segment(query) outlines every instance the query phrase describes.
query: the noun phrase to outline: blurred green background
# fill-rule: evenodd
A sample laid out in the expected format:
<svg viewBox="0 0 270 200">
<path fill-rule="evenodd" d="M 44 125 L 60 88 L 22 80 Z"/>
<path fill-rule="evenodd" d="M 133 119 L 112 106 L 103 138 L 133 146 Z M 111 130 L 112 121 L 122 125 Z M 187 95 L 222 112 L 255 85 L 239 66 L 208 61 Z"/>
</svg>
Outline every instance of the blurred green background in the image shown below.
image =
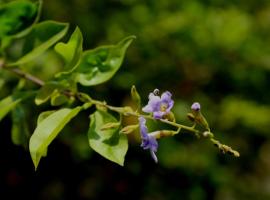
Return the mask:
<svg viewBox="0 0 270 200">
<path fill-rule="evenodd" d="M 163 0 L 61 0 L 53 1 L 45 0 L 41 19 L 52 19 L 70 23 L 73 31 L 77 24 L 83 32 L 85 49 L 90 49 L 103 44 L 114 44 L 126 36 L 135 34 L 137 38 L 128 50 L 123 66 L 113 79 L 106 83 L 92 88 L 80 88 L 96 98 L 105 99 L 109 104 L 116 105 L 131 104 L 129 93 L 130 87 L 135 84 L 146 105 L 148 93 L 159 87 L 161 91 L 170 90 L 176 103 L 173 109 L 178 121 L 190 125 L 185 116 L 192 102 L 199 101 L 212 130 L 218 139 L 238 150 L 241 155 L 240 159 L 219 153 L 211 143 L 205 140 L 199 140 L 185 132 L 173 138 L 161 139 L 158 151 L 159 164 L 155 164 L 148 151 L 141 150 L 139 135 L 130 137 L 130 146 L 124 167 L 120 167 L 91 151 L 87 142 L 88 112 L 82 113 L 81 117 L 73 120 L 50 146 L 47 157 L 41 161 L 38 171 L 34 172 L 29 153 L 21 147 L 14 146 L 10 140 L 11 120 L 7 118 L 1 122 L 0 149 L 0 194 L 13 198 L 18 196 L 33 199 L 104 199 L 108 196 L 112 198 L 123 199 L 163 200 L 169 199 L 206 200 L 266 200 L 270 199 L 270 79 L 270 3 L 266 0 L 253 1 L 249 0 L 204 0 L 199 1 Z M 49 52 L 39 58 L 32 69 L 39 77 L 47 79 L 60 68 L 60 62 L 53 53 Z M 1 97 L 11 92 L 14 83 L 10 81 L 0 92 Z M 49 108 L 44 105 L 29 118 L 33 130 L 38 112 Z M 126 119 L 129 124 L 133 119 Z"/>
</svg>

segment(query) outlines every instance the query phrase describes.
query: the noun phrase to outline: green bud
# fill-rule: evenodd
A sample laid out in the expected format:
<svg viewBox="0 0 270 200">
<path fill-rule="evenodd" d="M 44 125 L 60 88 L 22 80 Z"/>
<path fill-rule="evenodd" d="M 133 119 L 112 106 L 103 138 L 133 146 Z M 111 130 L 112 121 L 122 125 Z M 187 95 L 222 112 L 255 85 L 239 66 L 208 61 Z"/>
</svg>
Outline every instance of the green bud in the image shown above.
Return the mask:
<svg viewBox="0 0 270 200">
<path fill-rule="evenodd" d="M 141 98 L 138 92 L 137 91 L 135 86 L 133 85 L 131 89 L 131 96 L 132 100 L 136 103 L 138 110 L 141 106 Z"/>
<path fill-rule="evenodd" d="M 195 118 L 193 114 L 192 113 L 188 113 L 187 116 L 190 121 L 195 122 Z"/>
<path fill-rule="evenodd" d="M 173 113 L 174 112 L 170 112 L 162 117 L 164 118 L 162 119 L 167 119 L 168 121 L 175 122 L 175 117 Z"/>
<path fill-rule="evenodd" d="M 68 102 L 69 98 L 67 96 L 60 93 L 59 92 L 58 90 L 55 90 L 52 95 L 51 98 L 51 105 L 54 106 L 58 106 Z"/>
<path fill-rule="evenodd" d="M 210 131 L 206 131 L 202 133 L 203 136 L 207 138 L 213 138 L 214 137 L 213 133 L 209 132 Z"/>
<path fill-rule="evenodd" d="M 125 127 L 120 130 L 120 133 L 125 134 L 129 134 L 137 129 L 139 126 L 138 124 L 134 125 L 130 125 Z"/>
<path fill-rule="evenodd" d="M 175 131 L 163 130 L 159 130 L 161 131 L 156 131 L 152 133 L 148 134 L 151 135 L 157 139 L 160 139 L 161 138 L 175 135 Z"/>
<path fill-rule="evenodd" d="M 87 102 L 91 101 L 91 97 L 87 94 L 85 93 L 81 93 L 81 92 L 77 94 L 77 98 L 81 101 L 83 102 Z"/>
<path fill-rule="evenodd" d="M 192 115 L 194 116 L 194 122 L 203 126 L 206 130 L 210 130 L 209 127 L 207 120 L 205 118 L 200 111 L 192 111 Z M 191 117 L 190 115 L 189 117 Z"/>
<path fill-rule="evenodd" d="M 120 124 L 119 122 L 112 122 L 110 123 L 105 124 L 99 129 L 102 131 L 110 129 L 117 128 L 121 125 Z"/>
<path fill-rule="evenodd" d="M 85 110 L 91 107 L 93 104 L 92 102 L 86 102 L 88 103 L 84 103 L 82 107 L 83 107 L 84 111 Z"/>
</svg>

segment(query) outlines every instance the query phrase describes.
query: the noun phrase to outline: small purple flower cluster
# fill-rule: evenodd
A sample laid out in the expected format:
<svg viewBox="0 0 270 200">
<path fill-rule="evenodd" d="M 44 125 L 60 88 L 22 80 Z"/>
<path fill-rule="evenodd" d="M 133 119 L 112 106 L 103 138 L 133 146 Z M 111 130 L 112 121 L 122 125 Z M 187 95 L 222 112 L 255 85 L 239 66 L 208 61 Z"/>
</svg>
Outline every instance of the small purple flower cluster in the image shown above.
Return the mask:
<svg viewBox="0 0 270 200">
<path fill-rule="evenodd" d="M 171 99 L 172 95 L 169 91 L 164 92 L 161 96 L 158 96 L 159 91 L 160 90 L 156 89 L 154 91 L 150 93 L 148 98 L 149 98 L 148 104 L 144 107 L 142 109 L 144 112 L 152 114 L 154 119 L 166 119 L 167 115 L 170 114 L 172 108 L 175 102 Z M 159 131 L 148 133 L 148 129 L 146 125 L 146 119 L 142 116 L 139 117 L 140 132 L 142 141 L 141 146 L 144 150 L 149 149 L 152 157 L 157 164 L 158 160 L 156 154 L 158 147 L 157 136 L 159 132 Z M 194 112 L 199 113 L 201 108 L 200 103 L 196 102 L 192 104 L 191 108 Z"/>
<path fill-rule="evenodd" d="M 171 93 L 167 91 L 162 94 L 160 98 L 160 96 L 158 96 L 159 89 L 155 89 L 152 93 L 149 94 L 149 99 L 148 103 L 142 110 L 147 113 L 152 113 L 154 118 L 157 119 L 161 119 L 170 112 L 174 104 L 174 102 L 171 98 Z M 156 134 L 152 133 L 148 134 L 148 130 L 146 126 L 146 120 L 144 117 L 140 117 L 139 120 L 140 126 L 140 130 L 142 141 L 141 147 L 144 149 L 149 149 L 152 157 L 157 164 L 158 160 L 155 154 L 157 151 L 158 147 L 158 143 L 154 135 Z"/>
</svg>

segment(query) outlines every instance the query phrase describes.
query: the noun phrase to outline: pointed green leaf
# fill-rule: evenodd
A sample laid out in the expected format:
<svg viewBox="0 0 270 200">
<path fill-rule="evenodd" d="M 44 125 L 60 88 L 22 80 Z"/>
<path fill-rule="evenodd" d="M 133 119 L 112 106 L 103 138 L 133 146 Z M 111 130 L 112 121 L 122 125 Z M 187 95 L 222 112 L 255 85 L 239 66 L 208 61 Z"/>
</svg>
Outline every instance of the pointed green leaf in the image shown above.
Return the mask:
<svg viewBox="0 0 270 200">
<path fill-rule="evenodd" d="M 77 67 L 80 60 L 82 56 L 82 51 L 83 37 L 81 32 L 79 28 L 77 26 L 75 30 L 73 33 L 70 38 L 68 42 L 66 43 L 61 42 L 56 44 L 55 49 L 55 51 L 61 55 L 64 59 L 66 64 L 65 68 L 65 72 L 61 72 L 56 75 L 57 77 L 61 75 L 62 74 L 66 74 L 70 73 Z"/>
<path fill-rule="evenodd" d="M 17 105 L 12 111 L 12 125 L 11 134 L 12 142 L 17 145 L 20 145 L 26 148 L 28 144 L 28 142 L 30 135 L 29 129 L 27 123 L 27 118 L 25 110 L 23 106 L 21 105 Z"/>
<path fill-rule="evenodd" d="M 91 119 L 90 126 L 88 133 L 88 137 L 90 146 L 98 153 L 109 160 L 110 160 L 122 166 L 124 165 L 124 161 L 126 153 L 128 149 L 128 143 L 126 135 L 120 134 L 119 133 L 119 127 L 120 126 L 105 130 L 102 130 L 102 128 L 105 124 L 112 123 L 116 123 L 117 121 L 113 116 L 106 112 L 102 111 L 99 110 L 90 116 Z"/>
<path fill-rule="evenodd" d="M 48 116 L 39 123 L 30 139 L 29 148 L 32 160 L 36 170 L 42 156 L 46 154 L 48 146 L 55 138 L 58 134 L 70 120 L 76 116 L 81 110 L 83 108 L 79 107 L 73 108 L 75 109 L 64 108 L 57 111 Z"/>
<path fill-rule="evenodd" d="M 128 47 L 135 38 L 135 36 L 130 36 L 125 38 L 116 45 L 106 46 L 102 46 L 95 49 L 84 52 L 82 59 L 78 67 L 75 71 L 77 72 L 77 78 L 76 80 L 80 83 L 85 86 L 90 86 L 100 84 L 104 82 L 110 80 L 120 67 L 123 61 L 125 53 Z"/>
<path fill-rule="evenodd" d="M 24 44 L 23 53 L 22 57 L 20 59 L 13 63 L 9 63 L 8 66 L 14 66 L 23 64 L 28 62 L 32 60 L 43 53 L 45 51 L 53 45 L 65 35 L 68 29 L 68 24 L 66 23 L 61 23 L 53 21 L 46 21 L 36 24 L 29 34 L 26 36 Z"/>
</svg>

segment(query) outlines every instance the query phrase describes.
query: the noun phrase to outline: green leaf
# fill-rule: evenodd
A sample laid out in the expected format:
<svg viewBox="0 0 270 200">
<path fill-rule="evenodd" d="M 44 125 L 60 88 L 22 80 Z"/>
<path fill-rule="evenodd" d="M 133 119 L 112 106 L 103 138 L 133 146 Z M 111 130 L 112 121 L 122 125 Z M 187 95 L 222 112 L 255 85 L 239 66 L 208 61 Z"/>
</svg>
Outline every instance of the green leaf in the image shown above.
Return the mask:
<svg viewBox="0 0 270 200">
<path fill-rule="evenodd" d="M 46 102 L 47 101 L 51 98 L 53 92 L 59 87 L 57 83 L 53 82 L 47 82 L 49 83 L 45 83 L 39 90 L 36 96 L 35 101 L 36 105 L 39 105 Z"/>
<path fill-rule="evenodd" d="M 61 72 L 56 75 L 56 77 L 60 76 L 62 74 L 66 74 L 70 73 L 77 67 L 80 60 L 82 56 L 82 52 L 83 48 L 82 49 L 83 41 L 83 37 L 81 32 L 79 28 L 77 26 L 75 30 L 66 44 L 62 42 L 56 44 L 55 49 L 55 51 L 61 55 L 64 59 L 66 64 L 65 68 L 65 72 Z"/>
<path fill-rule="evenodd" d="M 65 35 L 68 29 L 69 24 L 65 23 L 61 23 L 53 21 L 45 21 L 38 24 L 36 24 L 29 34 L 26 36 L 23 49 L 23 55 L 20 59 L 13 63 L 9 63 L 8 66 L 12 66 L 21 65 L 28 62 L 32 60 L 43 53 L 45 51 L 53 45 Z"/>
<path fill-rule="evenodd" d="M 88 86 L 97 85 L 109 80 L 117 71 L 120 67 L 123 61 L 125 53 L 128 47 L 135 38 L 135 36 L 130 36 L 125 38 L 116 45 L 102 46 L 92 50 L 84 51 L 82 59 L 76 71 L 77 73 L 76 81 L 83 85 Z"/>
<path fill-rule="evenodd" d="M 29 92 L 16 92 L 12 95 L 9 96 L 5 98 L 0 101 L 0 121 L 13 109 L 14 109 L 17 104 L 22 101 L 34 95 L 36 93 L 32 91 L 27 91 Z"/>
<path fill-rule="evenodd" d="M 101 130 L 104 125 L 105 124 L 112 123 L 116 123 L 117 121 L 113 116 L 106 112 L 102 111 L 99 110 L 90 116 L 91 119 L 90 126 L 88 133 L 88 137 L 90 146 L 98 153 L 109 160 L 110 160 L 122 166 L 124 165 L 124 161 L 126 153 L 128 149 L 128 143 L 126 135 L 120 134 L 119 133 L 119 127 L 120 126 L 105 130 Z"/>
<path fill-rule="evenodd" d="M 39 114 L 37 121 L 37 125 L 38 125 L 45 119 L 50 115 L 56 111 L 54 110 L 50 111 L 45 111 Z"/>
<path fill-rule="evenodd" d="M 9 3 L 3 4 L 0 8 L 0 39 L 4 37 L 18 35 L 16 36 L 22 35 L 22 33 L 38 20 L 39 15 L 39 11 L 38 6 L 34 3 L 33 3 L 29 1 L 22 0 L 18 1 L 14 1 Z"/>
<path fill-rule="evenodd" d="M 20 145 L 26 148 L 28 144 L 28 142 L 30 135 L 29 129 L 27 123 L 27 118 L 25 110 L 23 106 L 19 105 L 17 105 L 12 111 L 12 125 L 11 134 L 12 142 L 17 145 Z"/>
<path fill-rule="evenodd" d="M 55 138 L 58 134 L 70 120 L 76 116 L 81 110 L 83 108 L 79 107 L 73 108 L 75 109 L 64 108 L 54 112 L 50 115 L 46 117 L 42 120 L 38 124 L 33 134 L 30 139 L 29 148 L 32 160 L 36 170 L 42 156 L 46 155 L 47 149 L 49 145 Z"/>
<path fill-rule="evenodd" d="M 63 104 L 68 102 L 69 100 L 69 99 L 66 95 L 62 94 L 58 91 L 56 91 L 52 94 L 51 99 L 51 105 L 54 106 L 59 106 Z"/>
<path fill-rule="evenodd" d="M 69 84 L 64 82 L 65 81 L 59 81 L 55 80 L 55 81 L 46 82 L 39 90 L 36 96 L 35 101 L 36 105 L 39 105 L 46 102 L 47 101 L 51 98 L 51 104 L 54 105 L 59 105 L 68 101 L 69 100 L 68 97 L 60 93 L 62 92 L 60 91 L 70 88 L 70 86 Z"/>
</svg>

